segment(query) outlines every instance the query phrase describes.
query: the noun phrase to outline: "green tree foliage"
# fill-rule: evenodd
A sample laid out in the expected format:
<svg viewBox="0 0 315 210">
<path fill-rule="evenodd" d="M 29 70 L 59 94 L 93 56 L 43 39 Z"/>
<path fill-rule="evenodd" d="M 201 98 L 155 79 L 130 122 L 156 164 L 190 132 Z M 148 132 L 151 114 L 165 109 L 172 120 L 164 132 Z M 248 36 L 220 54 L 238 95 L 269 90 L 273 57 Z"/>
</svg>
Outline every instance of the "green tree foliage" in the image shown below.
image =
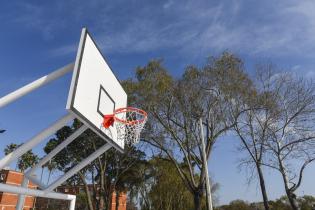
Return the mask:
<svg viewBox="0 0 315 210">
<path fill-rule="evenodd" d="M 27 152 L 20 157 L 17 162 L 17 168 L 22 172 L 23 172 L 27 169 L 33 166 L 37 163 L 39 159 L 38 156 L 33 153 L 31 149 L 30 151 Z M 13 143 L 8 145 L 7 145 L 5 149 L 4 150 L 5 155 L 7 155 L 12 152 L 17 148 L 23 144 L 18 145 Z"/>
<path fill-rule="evenodd" d="M 270 201 L 269 203 L 272 210 L 291 210 L 291 208 L 287 197 L 285 196 L 284 196 L 280 197 L 281 198 L 274 200 L 276 201 Z"/>
<path fill-rule="evenodd" d="M 119 153 L 113 149 L 109 150 L 83 169 L 76 175 L 69 179 L 66 184 L 71 185 L 83 185 L 85 190 L 87 203 L 90 210 L 99 209 L 108 209 L 111 202 L 111 195 L 114 189 L 119 196 L 119 193 L 133 187 L 139 182 L 141 182 L 142 178 L 138 176 L 138 170 L 141 166 L 141 165 L 146 163 L 144 153 L 132 146 L 127 145 L 124 153 Z M 58 154 L 52 161 L 53 168 L 66 172 L 100 147 L 106 143 L 102 138 L 98 137 L 95 133 L 90 130 L 87 130 Z M 54 138 L 50 139 L 43 150 L 48 153 L 69 136 L 82 125 L 79 121 L 75 120 L 71 126 L 66 126 L 57 131 Z M 91 183 L 93 187 L 93 191 L 91 192 L 88 187 Z"/>
<path fill-rule="evenodd" d="M 220 207 L 220 208 L 217 209 L 219 210 L 253 210 L 253 208 L 251 208 L 250 204 L 242 200 L 234 200 L 229 203 L 229 205 L 225 205 Z"/>
<path fill-rule="evenodd" d="M 228 205 L 223 205 L 219 207 L 215 208 L 215 210 L 260 210 L 264 209 L 264 207 L 262 203 L 249 203 L 242 200 L 233 200 L 235 201 L 231 201 Z M 288 196 L 283 196 L 273 201 L 269 201 L 269 205 L 271 210 L 290 210 L 292 209 L 290 205 L 290 203 L 287 197 Z M 302 210 L 314 210 L 315 201 L 315 197 L 307 195 L 304 196 L 297 199 L 298 200 L 299 208 Z"/>
<path fill-rule="evenodd" d="M 154 183 L 151 187 L 151 189 L 148 195 L 151 205 L 151 209 L 160 210 L 175 210 L 180 209 L 184 210 L 193 209 L 194 206 L 192 193 L 190 193 L 182 182 L 180 178 L 177 174 L 177 172 L 172 163 L 166 160 L 157 158 L 150 161 L 151 165 L 154 175 Z"/>
<path fill-rule="evenodd" d="M 298 198 L 298 202 L 300 205 L 301 210 L 314 210 L 315 208 L 315 197 L 309 195 L 305 195 L 302 197 Z"/>
<path fill-rule="evenodd" d="M 143 174 L 147 175 L 146 183 L 143 187 L 141 195 L 142 202 L 140 204 L 142 210 L 175 210 L 179 209 L 184 210 L 189 210 L 194 208 L 193 196 L 183 183 L 180 177 L 178 176 L 177 171 L 172 162 L 166 159 L 159 157 L 153 157 L 149 162 L 145 170 L 147 171 Z M 212 184 L 212 192 L 214 196 L 218 189 L 218 184 Z M 202 209 L 206 209 L 205 203 L 206 204 L 205 198 L 203 196 L 201 205 Z M 179 164 L 184 170 L 188 170 L 185 165 Z"/>
</svg>

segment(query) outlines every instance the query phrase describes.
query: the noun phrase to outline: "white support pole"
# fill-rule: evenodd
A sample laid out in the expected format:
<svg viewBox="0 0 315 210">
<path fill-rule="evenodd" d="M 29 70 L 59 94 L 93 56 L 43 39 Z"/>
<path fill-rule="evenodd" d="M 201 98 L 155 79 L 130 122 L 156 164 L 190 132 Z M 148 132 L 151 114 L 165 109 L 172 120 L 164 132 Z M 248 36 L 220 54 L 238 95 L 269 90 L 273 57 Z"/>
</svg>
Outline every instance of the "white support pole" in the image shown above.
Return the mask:
<svg viewBox="0 0 315 210">
<path fill-rule="evenodd" d="M 17 205 L 16 206 L 16 210 L 23 210 L 25 199 L 25 195 L 23 194 L 19 194 L 18 199 Z M 24 176 L 26 175 L 24 175 L 22 184 L 21 185 L 22 188 L 28 188 L 28 184 L 29 180 Z"/>
<path fill-rule="evenodd" d="M 43 189 L 47 187 L 45 184 L 44 184 L 34 176 L 30 176 L 30 174 L 27 178 L 28 180 L 32 182 L 32 183 L 36 185 L 41 189 Z"/>
<path fill-rule="evenodd" d="M 70 202 L 69 210 L 75 210 L 76 197 L 74 197 Z"/>
<path fill-rule="evenodd" d="M 11 193 L 16 194 L 21 194 L 33 196 L 40 197 L 55 199 L 63 200 L 67 200 L 71 201 L 75 199 L 76 197 L 75 195 L 65 194 L 53 192 L 48 192 L 40 190 L 31 189 L 29 188 L 25 188 L 17 186 L 5 184 L 1 184 L 0 182 L 0 191 L 3 192 Z"/>
<path fill-rule="evenodd" d="M 74 64 L 72 63 L 61 68 L 56 70 L 53 72 L 34 81 L 20 88 L 13 92 L 12 92 L 5 96 L 1 98 L 0 99 L 0 108 L 1 108 L 7 105 L 21 97 L 29 93 L 42 86 L 47 84 L 52 81 L 60 77 L 73 70 L 74 66 Z"/>
<path fill-rule="evenodd" d="M 89 128 L 83 124 L 81 127 L 72 134 L 65 140 L 61 143 L 48 154 L 38 162 L 38 163 L 25 173 L 26 178 L 27 177 L 32 176 L 36 169 L 37 169 L 40 167 L 41 167 L 50 160 L 59 152 L 63 149 L 79 136 L 85 131 Z"/>
<path fill-rule="evenodd" d="M 206 187 L 207 205 L 208 210 L 213 210 L 212 202 L 211 189 L 209 177 L 208 170 L 208 160 L 206 155 L 206 151 L 204 139 L 204 131 L 203 127 L 202 118 L 200 118 L 200 129 L 201 139 L 202 153 L 203 164 L 205 172 Z"/>
<path fill-rule="evenodd" d="M 94 152 L 85 159 L 72 168 L 65 174 L 60 178 L 54 182 L 46 188 L 44 190 L 48 192 L 48 191 L 52 191 L 57 187 L 63 183 L 68 179 L 87 165 L 93 161 L 98 157 L 111 148 L 111 144 L 107 143 L 101 147 Z"/>
<path fill-rule="evenodd" d="M 70 114 L 67 114 L 52 125 L 41 132 L 25 143 L 9 154 L 4 157 L 0 160 L 0 169 L 2 169 L 6 166 L 10 164 L 12 162 L 16 160 L 28 151 L 30 150 L 37 145 L 46 138 L 55 133 L 56 131 L 64 126 L 70 121 L 74 119 L 74 116 Z"/>
<path fill-rule="evenodd" d="M 36 185 L 40 188 L 43 189 L 47 187 L 46 185 L 36 178 L 36 176 L 33 176 L 35 170 L 42 166 L 50 160 L 59 152 L 63 149 L 74 140 L 81 134 L 86 130 L 89 128 L 83 124 L 83 125 L 65 140 L 61 143 L 53 150 L 43 158 L 34 166 L 23 175 L 30 181 Z M 19 196 L 19 199 L 23 199 L 22 196 Z"/>
</svg>

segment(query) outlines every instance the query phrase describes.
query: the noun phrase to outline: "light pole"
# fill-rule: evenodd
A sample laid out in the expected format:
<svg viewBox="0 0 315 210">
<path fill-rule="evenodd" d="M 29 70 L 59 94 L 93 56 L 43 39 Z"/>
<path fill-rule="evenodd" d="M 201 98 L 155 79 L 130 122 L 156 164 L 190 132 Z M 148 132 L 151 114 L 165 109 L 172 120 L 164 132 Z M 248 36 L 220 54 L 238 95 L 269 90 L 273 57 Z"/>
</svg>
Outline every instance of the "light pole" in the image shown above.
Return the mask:
<svg viewBox="0 0 315 210">
<path fill-rule="evenodd" d="M 3 133 L 7 130 L 2 129 L 0 129 L 0 133 Z"/>
<path fill-rule="evenodd" d="M 200 127 L 201 139 L 202 153 L 202 157 L 204 165 L 203 164 L 205 172 L 206 190 L 207 204 L 207 206 L 208 210 L 213 210 L 212 202 L 211 189 L 209 177 L 208 172 L 208 166 L 207 162 L 208 160 L 206 154 L 205 144 L 204 139 L 203 125 L 202 118 L 200 118 Z"/>
</svg>

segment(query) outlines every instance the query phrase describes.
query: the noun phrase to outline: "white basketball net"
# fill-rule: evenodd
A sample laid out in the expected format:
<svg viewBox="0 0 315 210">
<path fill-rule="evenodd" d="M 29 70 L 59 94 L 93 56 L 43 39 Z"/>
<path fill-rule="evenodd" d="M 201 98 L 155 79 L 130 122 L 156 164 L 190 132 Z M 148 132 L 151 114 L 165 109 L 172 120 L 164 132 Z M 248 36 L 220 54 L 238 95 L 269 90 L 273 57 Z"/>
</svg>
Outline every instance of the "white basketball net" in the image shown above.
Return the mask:
<svg viewBox="0 0 315 210">
<path fill-rule="evenodd" d="M 126 144 L 134 144 L 139 142 L 140 140 L 140 134 L 147 120 L 147 115 L 144 111 L 134 108 L 124 108 L 122 109 L 116 110 L 114 118 L 115 118 L 114 126 L 116 127 L 117 133 L 117 137 L 118 141 L 125 141 Z"/>
</svg>

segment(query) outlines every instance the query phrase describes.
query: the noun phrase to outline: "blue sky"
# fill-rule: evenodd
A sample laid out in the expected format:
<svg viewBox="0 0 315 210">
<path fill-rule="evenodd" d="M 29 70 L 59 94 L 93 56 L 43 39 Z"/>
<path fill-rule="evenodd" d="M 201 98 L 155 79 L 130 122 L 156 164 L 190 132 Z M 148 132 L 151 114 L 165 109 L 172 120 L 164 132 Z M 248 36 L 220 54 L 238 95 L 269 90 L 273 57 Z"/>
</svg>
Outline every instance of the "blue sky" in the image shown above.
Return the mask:
<svg viewBox="0 0 315 210">
<path fill-rule="evenodd" d="M 62 66 L 74 61 L 82 27 L 87 27 L 102 50 L 119 79 L 125 79 L 133 75 L 135 67 L 146 64 L 152 58 L 163 58 L 165 66 L 176 76 L 181 74 L 185 66 L 191 64 L 202 65 L 209 55 L 217 55 L 227 49 L 244 59 L 248 73 L 252 72 L 255 63 L 272 62 L 282 69 L 295 72 L 300 75 L 311 78 L 315 75 L 314 67 L 315 47 L 315 1 L 295 1 L 238 1 L 234 0 L 202 1 L 183 1 L 167 0 L 163 1 L 133 0 L 128 1 L 116 0 L 100 1 L 66 0 L 68 1 L 3 1 L 0 8 L 0 97 Z M 70 75 L 69 75 L 27 96 L 0 110 L 0 128 L 8 129 L 6 133 L 0 135 L 0 149 L 10 142 L 23 142 L 65 114 L 65 105 L 70 82 Z M 220 203 L 225 203 L 237 198 L 248 200 L 261 200 L 257 183 L 246 186 L 246 173 L 237 169 L 236 139 L 231 136 L 219 141 L 210 161 L 210 171 L 216 181 L 220 183 Z M 266 171 L 270 199 L 278 198 L 283 192 L 280 177 L 272 171 Z M 305 179 L 300 194 L 315 194 L 315 183 L 311 178 L 315 173 L 315 167 L 311 166 L 306 172 Z M 33 149 L 40 154 L 43 144 Z"/>
</svg>

